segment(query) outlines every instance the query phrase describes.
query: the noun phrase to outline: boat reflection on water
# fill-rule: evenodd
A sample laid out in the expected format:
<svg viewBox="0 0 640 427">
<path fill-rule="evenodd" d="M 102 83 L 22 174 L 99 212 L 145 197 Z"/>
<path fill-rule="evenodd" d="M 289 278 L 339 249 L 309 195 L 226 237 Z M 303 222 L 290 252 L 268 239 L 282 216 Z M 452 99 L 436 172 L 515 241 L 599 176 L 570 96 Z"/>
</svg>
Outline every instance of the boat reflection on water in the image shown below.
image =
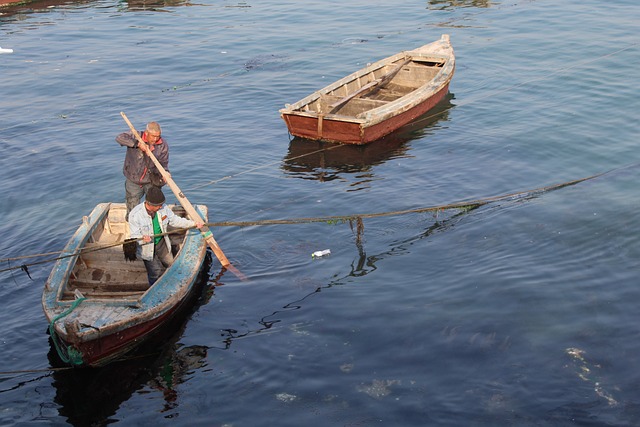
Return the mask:
<svg viewBox="0 0 640 427">
<path fill-rule="evenodd" d="M 54 401 L 58 406 L 59 415 L 67 419 L 68 423 L 75 426 L 98 425 L 106 425 L 118 421 L 115 415 L 122 404 L 131 398 L 135 392 L 145 389 L 161 391 L 164 401 L 163 413 L 177 408 L 177 386 L 186 380 L 189 372 L 201 368 L 207 364 L 208 347 L 198 345 L 184 346 L 178 342 L 183 335 L 188 320 L 197 309 L 208 302 L 213 294 L 218 278 L 211 279 L 205 274 L 195 295 L 197 300 L 188 305 L 188 309 L 177 315 L 168 323 L 151 339 L 125 358 L 100 368 L 68 368 L 61 362 L 53 346 L 49 352 L 49 360 L 53 368 L 53 385 L 56 390 Z M 210 266 L 210 254 L 208 254 L 206 267 Z"/>
<path fill-rule="evenodd" d="M 436 106 L 423 116 L 381 139 L 365 145 L 341 144 L 329 142 L 311 140 L 295 137 L 290 141 L 288 152 L 283 162 L 282 168 L 287 174 L 298 178 L 325 181 L 339 179 L 341 174 L 369 171 L 373 166 L 383 163 L 391 159 L 407 156 L 410 141 L 420 138 L 429 133 L 431 129 L 448 120 L 448 112 L 452 105 L 453 94 L 448 93 L 446 97 Z"/>
<path fill-rule="evenodd" d="M 14 15 L 18 16 L 33 13 L 44 12 L 48 12 L 59 6 L 62 7 L 70 5 L 89 5 L 96 2 L 93 0 L 75 0 L 71 1 L 67 0 L 0 0 L 0 16 L 4 22 L 11 20 Z"/>
<path fill-rule="evenodd" d="M 165 402 L 163 411 L 168 411 L 176 408 L 177 395 L 176 386 L 184 382 L 188 373 L 206 365 L 208 347 L 202 346 L 181 347 L 174 341 L 170 344 L 166 344 L 163 352 L 154 356 L 142 356 L 114 363 L 102 368 L 69 369 L 53 372 L 53 385 L 56 389 L 55 402 L 59 405 L 58 412 L 72 425 L 82 426 L 89 425 L 105 425 L 116 421 L 114 416 L 122 403 L 130 399 L 134 392 L 146 388 L 160 391 Z"/>
<path fill-rule="evenodd" d="M 162 9 L 166 7 L 170 7 L 187 6 L 192 3 L 188 0 L 127 0 L 120 3 L 122 5 L 126 5 L 129 10 L 136 11 L 144 11 L 142 10 L 151 11 L 162 11 Z"/>
<path fill-rule="evenodd" d="M 430 9 L 443 10 L 454 8 L 474 7 L 475 8 L 487 8 L 499 4 L 492 0 L 429 0 L 428 4 Z"/>
</svg>

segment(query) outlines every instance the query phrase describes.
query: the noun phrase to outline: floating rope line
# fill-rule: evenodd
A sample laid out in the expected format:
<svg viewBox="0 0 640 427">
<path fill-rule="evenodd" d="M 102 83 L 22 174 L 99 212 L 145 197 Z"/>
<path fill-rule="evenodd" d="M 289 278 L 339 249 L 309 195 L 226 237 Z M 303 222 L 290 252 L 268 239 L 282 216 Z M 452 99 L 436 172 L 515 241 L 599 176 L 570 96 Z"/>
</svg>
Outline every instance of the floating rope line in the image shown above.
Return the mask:
<svg viewBox="0 0 640 427">
<path fill-rule="evenodd" d="M 189 190 L 194 190 L 199 189 L 203 187 L 211 185 L 246 174 L 251 173 L 257 170 L 276 165 L 282 163 L 282 160 L 278 160 L 273 162 L 260 165 L 240 172 L 235 174 L 225 176 L 221 178 L 214 180 L 209 181 L 195 186 L 190 187 Z M 294 160 L 308 156 L 320 153 L 344 146 L 340 144 L 337 144 L 332 146 L 324 148 L 308 153 L 297 156 L 291 157 L 287 157 L 288 161 Z M 439 113 L 435 115 L 443 114 Z"/>
<path fill-rule="evenodd" d="M 334 224 L 349 222 L 352 228 L 355 220 L 359 237 L 363 228 L 362 219 L 396 216 L 417 213 L 436 212 L 454 209 L 463 210 L 471 210 L 492 203 L 500 201 L 510 201 L 528 198 L 540 194 L 570 186 L 599 177 L 612 171 L 608 171 L 583 178 L 562 183 L 519 192 L 473 200 L 433 206 L 375 213 L 368 213 L 334 216 L 310 217 L 248 221 L 228 221 L 205 223 L 204 225 L 210 227 L 241 227 L 275 225 L 288 225 L 325 222 L 323 223 Z M 0 273 L 18 269 L 24 270 L 31 266 L 55 261 L 69 257 L 77 256 L 83 253 L 97 251 L 122 245 L 128 241 L 119 241 L 112 243 L 106 244 L 87 249 L 82 249 L 73 253 L 28 264 L 0 269 Z M 153 237 L 181 233 L 196 227 L 188 227 L 154 235 Z M 37 254 L 0 260 L 2 262 L 43 256 L 44 254 Z M 64 252 L 50 252 L 45 255 Z"/>
<path fill-rule="evenodd" d="M 31 266 L 55 261 L 66 258 L 77 256 L 85 253 L 89 253 L 123 245 L 131 242 L 135 242 L 143 240 L 143 238 L 139 238 L 135 239 L 131 239 L 98 245 L 90 248 L 82 248 L 74 252 L 65 254 L 65 255 L 28 264 L 22 264 L 18 266 L 0 269 L 1 272 L 12 270 L 20 269 L 28 273 L 28 267 Z M 52 252 L 0 259 L 0 262 L 7 262 L 10 266 L 10 261 L 34 258 L 65 253 L 65 250 Z M 159 237 L 167 235 L 179 234 L 195 228 L 195 226 L 193 227 L 181 228 L 153 235 L 150 237 Z"/>
<path fill-rule="evenodd" d="M 56 257 L 43 260 L 27 264 L 0 269 L 0 272 L 2 272 L 19 269 L 26 271 L 28 267 L 36 265 L 43 264 L 66 258 L 77 256 L 83 253 L 88 253 L 105 249 L 116 246 L 122 245 L 124 241 L 97 246 L 92 248 L 83 248 L 75 252 Z M 64 249 L 63 251 L 51 252 L 40 254 L 28 255 L 0 260 L 0 262 L 8 262 L 16 260 L 32 258 L 37 258 L 54 254 L 59 254 L 64 253 Z M 160 235 L 169 234 L 167 233 L 163 233 Z"/>
<path fill-rule="evenodd" d="M 452 209 L 471 210 L 490 203 L 500 201 L 521 199 L 573 185 L 601 176 L 609 172 L 605 172 L 576 180 L 526 191 L 520 192 L 463 202 L 458 202 L 449 204 L 427 207 L 377 213 L 356 214 L 344 216 L 333 216 L 300 218 L 276 220 L 240 221 L 229 221 L 212 223 L 206 224 L 209 226 L 235 226 L 240 227 L 266 225 L 298 224 L 319 222 L 336 223 L 367 218 L 373 218 L 404 215 L 414 213 L 435 212 Z"/>
</svg>

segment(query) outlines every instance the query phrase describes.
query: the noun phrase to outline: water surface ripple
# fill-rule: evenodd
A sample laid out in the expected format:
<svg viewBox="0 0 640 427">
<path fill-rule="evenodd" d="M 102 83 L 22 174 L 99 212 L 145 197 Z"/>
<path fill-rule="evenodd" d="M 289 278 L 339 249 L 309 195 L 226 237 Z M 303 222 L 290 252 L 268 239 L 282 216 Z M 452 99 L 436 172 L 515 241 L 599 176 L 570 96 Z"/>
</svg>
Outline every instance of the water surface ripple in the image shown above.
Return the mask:
<svg viewBox="0 0 640 427">
<path fill-rule="evenodd" d="M 544 0 L 388 2 L 378 0 L 305 4 L 275 1 L 196 3 L 180 0 L 50 2 L 0 10 L 0 45 L 15 52 L 0 55 L 0 177 L 3 187 L 0 198 L 0 256 L 6 269 L 29 261 L 6 259 L 61 250 L 83 217 L 99 202 L 123 200 L 122 151 L 113 138 L 126 129 L 121 110 L 140 128 L 149 120 L 158 120 L 171 147 L 170 172 L 192 202 L 208 204 L 212 221 L 248 221 L 388 212 L 491 197 L 548 186 L 609 171 L 597 178 L 547 193 L 492 203 L 470 211 L 448 211 L 364 219 L 360 231 L 347 222 L 217 228 L 213 231 L 226 254 L 251 280 L 242 283 L 213 260 L 200 302 L 186 321 L 174 324 L 160 343 L 144 349 L 143 355 L 99 370 L 53 370 L 40 297 L 51 263 L 0 273 L 0 366 L 0 424 L 228 426 L 425 426 L 545 426 L 590 425 L 633 426 L 640 424 L 638 277 L 640 249 L 637 185 L 640 175 L 637 145 L 640 92 L 639 8 L 634 0 L 554 2 Z M 277 109 L 375 60 L 434 40 L 449 33 L 458 57 L 449 96 L 434 113 L 368 147 L 343 147 L 290 138 Z M 331 256 L 312 260 L 312 251 L 330 248 Z"/>
</svg>

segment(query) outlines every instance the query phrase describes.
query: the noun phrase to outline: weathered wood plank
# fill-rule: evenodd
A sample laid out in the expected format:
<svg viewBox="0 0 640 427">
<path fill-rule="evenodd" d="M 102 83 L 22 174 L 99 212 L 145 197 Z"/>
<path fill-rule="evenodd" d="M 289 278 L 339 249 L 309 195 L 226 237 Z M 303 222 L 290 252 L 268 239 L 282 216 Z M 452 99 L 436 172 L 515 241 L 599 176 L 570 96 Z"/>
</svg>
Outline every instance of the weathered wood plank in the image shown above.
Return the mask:
<svg viewBox="0 0 640 427">
<path fill-rule="evenodd" d="M 330 107 L 330 114 L 335 112 L 352 99 L 364 96 L 367 92 L 374 91 L 379 88 L 384 86 L 387 83 L 407 64 L 413 60 L 411 58 L 407 58 L 399 64 L 395 66 L 389 71 L 372 81 L 366 84 L 356 91 L 346 96 L 328 107 Z"/>
<path fill-rule="evenodd" d="M 344 105 L 340 110 L 338 114 L 342 114 L 350 116 L 356 116 L 359 114 L 384 105 L 388 103 L 388 101 L 377 100 L 373 99 L 365 98 L 357 98 L 351 100 L 348 104 Z"/>
<path fill-rule="evenodd" d="M 107 292 L 87 291 L 85 292 L 81 290 L 84 296 L 89 297 L 96 299 L 135 300 L 141 297 L 145 293 L 140 291 L 120 292 Z M 75 299 L 73 292 L 66 292 L 62 295 L 64 300 L 71 300 Z"/>
</svg>

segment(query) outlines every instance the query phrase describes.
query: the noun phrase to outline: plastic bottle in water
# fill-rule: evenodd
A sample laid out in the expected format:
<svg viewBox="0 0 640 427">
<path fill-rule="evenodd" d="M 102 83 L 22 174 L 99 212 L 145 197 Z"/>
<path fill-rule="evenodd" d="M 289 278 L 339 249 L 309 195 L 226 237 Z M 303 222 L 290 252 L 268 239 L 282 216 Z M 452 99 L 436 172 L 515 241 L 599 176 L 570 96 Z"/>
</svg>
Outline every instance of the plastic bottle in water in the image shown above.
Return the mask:
<svg viewBox="0 0 640 427">
<path fill-rule="evenodd" d="M 312 253 L 312 258 L 315 258 L 322 257 L 331 253 L 330 249 L 326 249 L 326 250 L 317 251 Z"/>
</svg>

